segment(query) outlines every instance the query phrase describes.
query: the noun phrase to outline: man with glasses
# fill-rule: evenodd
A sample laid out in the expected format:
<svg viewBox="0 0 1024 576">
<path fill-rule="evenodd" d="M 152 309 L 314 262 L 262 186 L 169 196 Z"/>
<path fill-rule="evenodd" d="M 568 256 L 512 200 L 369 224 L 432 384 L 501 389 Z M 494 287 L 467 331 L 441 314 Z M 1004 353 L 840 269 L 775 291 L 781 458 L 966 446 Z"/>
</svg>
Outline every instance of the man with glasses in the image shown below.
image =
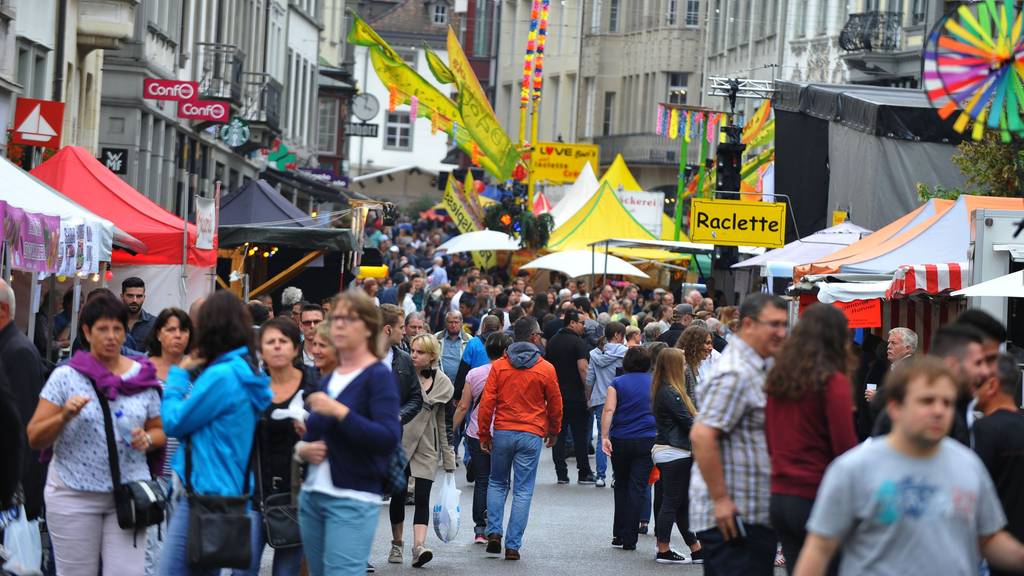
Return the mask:
<svg viewBox="0 0 1024 576">
<path fill-rule="evenodd" d="M 300 316 L 300 325 L 303 335 L 303 363 L 307 366 L 313 367 L 315 365 L 312 353 L 313 340 L 319 325 L 324 319 L 324 312 L 322 307 L 316 304 L 306 303 L 302 305 Z"/>
<path fill-rule="evenodd" d="M 690 529 L 696 532 L 705 552 L 705 575 L 773 575 L 777 539 L 769 521 L 770 479 L 770 462 L 764 430 L 766 397 L 764 391 L 765 378 L 787 333 L 788 319 L 786 302 L 775 295 L 752 294 L 740 304 L 740 330 L 723 353 L 710 377 L 697 385 L 695 397 L 699 412 L 690 434 L 697 469 L 693 473 L 690 489 Z"/>
</svg>

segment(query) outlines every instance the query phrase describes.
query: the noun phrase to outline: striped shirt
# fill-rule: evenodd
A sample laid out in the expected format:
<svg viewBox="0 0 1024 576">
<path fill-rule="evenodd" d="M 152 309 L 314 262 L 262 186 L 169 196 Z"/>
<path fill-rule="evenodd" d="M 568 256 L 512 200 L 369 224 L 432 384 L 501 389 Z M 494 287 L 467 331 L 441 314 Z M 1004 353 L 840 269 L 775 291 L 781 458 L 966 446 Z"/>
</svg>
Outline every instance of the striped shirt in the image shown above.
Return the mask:
<svg viewBox="0 0 1024 576">
<path fill-rule="evenodd" d="M 695 421 L 721 431 L 718 441 L 720 450 L 726 490 L 747 524 L 769 525 L 770 473 L 770 462 L 764 430 L 766 398 L 764 391 L 765 377 L 774 360 L 761 358 L 745 341 L 737 337 L 730 341 L 709 378 L 697 383 L 696 402 L 701 409 Z M 716 527 L 713 502 L 698 467 L 695 466 L 690 486 L 690 529 L 694 531 L 706 530 Z"/>
</svg>

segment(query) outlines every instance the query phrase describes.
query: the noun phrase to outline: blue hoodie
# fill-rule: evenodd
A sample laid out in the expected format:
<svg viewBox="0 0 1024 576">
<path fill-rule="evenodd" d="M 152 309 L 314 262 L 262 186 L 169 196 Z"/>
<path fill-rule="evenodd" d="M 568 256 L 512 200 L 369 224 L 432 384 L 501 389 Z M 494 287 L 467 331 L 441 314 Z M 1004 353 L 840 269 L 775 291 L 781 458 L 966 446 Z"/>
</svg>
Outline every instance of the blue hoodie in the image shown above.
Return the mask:
<svg viewBox="0 0 1024 576">
<path fill-rule="evenodd" d="M 271 403 L 272 395 L 267 376 L 254 372 L 246 358 L 248 350 L 242 347 L 222 355 L 215 360 L 192 382 L 189 373 L 176 366 L 169 370 L 161 410 L 164 430 L 169 435 L 182 440 L 182 449 L 177 451 L 172 464 L 173 469 L 184 482 L 185 478 L 185 440 L 191 441 L 192 461 L 192 484 L 196 493 L 229 496 L 241 496 L 243 489 L 243 475 L 248 463 L 257 422 L 261 413 Z"/>
</svg>

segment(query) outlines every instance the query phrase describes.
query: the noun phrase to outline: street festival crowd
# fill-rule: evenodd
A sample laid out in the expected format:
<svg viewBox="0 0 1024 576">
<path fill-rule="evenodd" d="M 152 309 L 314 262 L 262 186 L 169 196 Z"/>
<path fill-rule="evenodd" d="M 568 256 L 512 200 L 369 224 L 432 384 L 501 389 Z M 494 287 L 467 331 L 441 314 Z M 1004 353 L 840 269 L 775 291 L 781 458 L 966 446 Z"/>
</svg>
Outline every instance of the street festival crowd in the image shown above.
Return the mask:
<svg viewBox="0 0 1024 576">
<path fill-rule="evenodd" d="M 733 307 L 719 290 L 644 290 L 619 280 L 597 285 L 544 273 L 541 277 L 480 272 L 467 255 L 446 256 L 434 250 L 450 233 L 441 226 L 421 221 L 367 229 L 366 245 L 381 252 L 390 274 L 356 281 L 327 302 L 307 302 L 296 287 L 246 303 L 221 290 L 185 309 L 145 310 L 145 282 L 129 278 L 117 292 L 99 287 L 88 294 L 71 335 L 70 306 L 36 330 L 74 353 L 54 366 L 13 323 L 19 309 L 10 286 L 0 282 L 0 504 L 8 572 L 79 576 L 116 575 L 257 574 L 269 546 L 275 575 L 355 575 L 383 562 L 421 567 L 446 550 L 427 541 L 432 483 L 447 481 L 461 466 L 474 491 L 463 537 L 479 544 L 479 554 L 529 562 L 527 519 L 543 448 L 550 448 L 558 485 L 577 483 L 613 492 L 614 516 L 605 545 L 636 552 L 640 534 L 654 533 L 657 549 L 641 552 L 644 559 L 665 564 L 702 563 L 706 575 L 771 575 L 779 565 L 796 574 L 1024 574 L 1024 415 L 1020 414 L 1021 373 L 1000 321 L 972 309 L 934 333 L 928 354 L 918 349 L 918 334 L 901 327 L 884 334 L 849 330 L 843 313 L 827 305 L 813 305 L 791 324 L 786 300 L 765 293 L 751 294 Z M 386 504 L 393 533 L 388 557 L 370 558 L 380 510 Z M 26 551 L 26 519 L 41 543 Z M 411 540 L 404 524 L 411 507 Z"/>
</svg>

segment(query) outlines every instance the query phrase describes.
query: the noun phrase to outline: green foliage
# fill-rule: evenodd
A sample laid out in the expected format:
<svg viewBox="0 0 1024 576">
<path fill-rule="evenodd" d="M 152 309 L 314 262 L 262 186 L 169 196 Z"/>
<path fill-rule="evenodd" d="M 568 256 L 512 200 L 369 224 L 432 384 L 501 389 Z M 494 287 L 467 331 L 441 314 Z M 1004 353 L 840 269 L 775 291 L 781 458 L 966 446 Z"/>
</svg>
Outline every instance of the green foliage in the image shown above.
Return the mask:
<svg viewBox="0 0 1024 576">
<path fill-rule="evenodd" d="M 1024 140 L 1014 139 L 1008 143 L 1003 143 L 995 132 L 989 132 L 981 142 L 966 140 L 958 146 L 958 151 L 953 157 L 952 161 L 967 178 L 967 189 L 974 194 L 993 196 L 1018 197 L 1024 196 Z"/>
<path fill-rule="evenodd" d="M 933 188 L 921 183 L 917 183 L 916 187 L 918 196 L 921 202 L 926 202 L 933 198 L 955 200 L 964 192 L 957 188 L 947 189 L 938 184 Z"/>
<path fill-rule="evenodd" d="M 484 223 L 486 228 L 519 237 L 524 248 L 535 249 L 540 249 L 546 246 L 554 226 L 554 221 L 550 214 L 544 214 L 537 216 L 510 200 L 487 206 L 485 210 Z"/>
</svg>

